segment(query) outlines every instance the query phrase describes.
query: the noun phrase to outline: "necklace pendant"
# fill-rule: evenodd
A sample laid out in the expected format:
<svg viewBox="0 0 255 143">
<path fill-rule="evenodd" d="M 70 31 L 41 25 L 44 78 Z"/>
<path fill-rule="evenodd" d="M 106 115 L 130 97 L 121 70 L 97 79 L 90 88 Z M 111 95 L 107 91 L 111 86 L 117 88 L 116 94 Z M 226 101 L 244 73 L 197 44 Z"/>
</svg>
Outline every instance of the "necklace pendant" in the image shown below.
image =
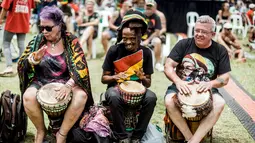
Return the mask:
<svg viewBox="0 0 255 143">
<path fill-rule="evenodd" d="M 52 51 L 56 50 L 55 49 L 55 44 L 52 44 L 51 47 Z"/>
</svg>

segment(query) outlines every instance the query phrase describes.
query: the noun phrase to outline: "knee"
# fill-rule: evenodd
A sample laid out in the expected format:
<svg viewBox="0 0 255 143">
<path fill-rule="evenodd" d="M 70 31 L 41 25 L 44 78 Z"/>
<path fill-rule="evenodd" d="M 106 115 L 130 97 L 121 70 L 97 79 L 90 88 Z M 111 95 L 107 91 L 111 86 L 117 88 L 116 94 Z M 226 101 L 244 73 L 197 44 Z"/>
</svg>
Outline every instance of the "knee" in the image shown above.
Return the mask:
<svg viewBox="0 0 255 143">
<path fill-rule="evenodd" d="M 167 109 L 169 112 L 173 110 L 171 109 L 175 109 L 176 108 L 173 98 L 174 94 L 167 94 L 165 98 L 165 105 Z"/>
<path fill-rule="evenodd" d="M 149 90 L 147 90 L 147 92 L 145 96 L 147 102 L 150 104 L 156 105 L 157 97 L 155 93 Z"/>
<path fill-rule="evenodd" d="M 106 92 L 105 94 L 106 98 L 106 100 L 110 103 L 114 103 L 119 102 L 121 97 L 119 93 L 116 89 L 112 88 L 109 88 Z"/>
<path fill-rule="evenodd" d="M 102 40 L 108 40 L 108 33 L 106 31 L 102 33 Z"/>
<path fill-rule="evenodd" d="M 25 108 L 28 104 L 32 104 L 36 102 L 37 102 L 36 95 L 37 94 L 27 91 L 23 94 L 23 101 Z"/>
<path fill-rule="evenodd" d="M 220 97 L 214 98 L 213 102 L 215 103 L 213 105 L 215 106 L 213 107 L 215 112 L 217 113 L 221 113 L 223 110 L 225 105 L 225 101 L 221 96 L 217 95 L 215 95 Z"/>
<path fill-rule="evenodd" d="M 84 91 L 82 92 L 75 93 L 77 94 L 72 96 L 75 96 L 79 98 L 72 98 L 76 101 L 73 102 L 77 103 L 78 106 L 83 105 L 86 103 L 88 97 L 86 93 Z"/>
<path fill-rule="evenodd" d="M 89 31 L 94 32 L 95 28 L 94 30 L 94 26 L 90 26 L 88 27 Z"/>
<path fill-rule="evenodd" d="M 161 40 L 157 37 L 155 37 L 152 42 L 154 46 L 155 45 L 161 45 Z"/>
</svg>

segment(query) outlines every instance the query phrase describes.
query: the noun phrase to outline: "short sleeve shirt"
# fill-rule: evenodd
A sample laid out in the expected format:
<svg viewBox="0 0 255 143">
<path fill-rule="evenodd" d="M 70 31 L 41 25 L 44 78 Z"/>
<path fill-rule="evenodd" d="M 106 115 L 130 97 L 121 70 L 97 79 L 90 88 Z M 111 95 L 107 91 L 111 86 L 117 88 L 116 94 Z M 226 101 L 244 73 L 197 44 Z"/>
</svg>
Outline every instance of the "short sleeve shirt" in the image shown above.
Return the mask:
<svg viewBox="0 0 255 143">
<path fill-rule="evenodd" d="M 120 59 L 133 53 L 127 50 L 126 49 L 123 43 L 119 44 L 118 44 L 111 47 L 110 48 L 108 51 L 102 67 L 103 69 L 103 71 L 110 71 L 111 73 L 111 75 L 115 75 L 115 73 L 114 69 L 115 69 L 114 65 L 114 61 L 116 61 Z M 143 46 L 140 46 L 138 50 L 142 49 L 143 51 L 143 72 L 146 74 L 144 75 L 149 75 L 153 74 L 152 56 L 150 49 L 147 48 Z M 116 82 L 108 85 L 108 87 L 110 87 L 115 85 L 117 84 Z"/>
<path fill-rule="evenodd" d="M 194 38 L 190 38 L 179 41 L 173 48 L 168 57 L 180 64 L 176 67 L 176 71 L 177 75 L 182 79 L 189 74 L 189 69 L 195 68 L 201 70 L 199 71 L 205 72 L 207 77 L 211 80 L 217 78 L 217 75 L 223 74 L 228 72 L 231 71 L 230 63 L 228 53 L 225 47 L 217 43 L 212 40 L 212 43 L 210 47 L 205 49 L 198 48 L 195 43 L 195 42 Z"/>
<path fill-rule="evenodd" d="M 146 17 L 146 21 L 148 22 L 148 28 L 146 33 L 144 37 L 143 35 L 143 39 L 148 39 L 146 38 L 150 37 L 150 35 L 154 33 L 156 29 L 159 30 L 160 30 L 162 29 L 161 24 L 160 17 L 154 13 L 153 15 L 149 16 Z"/>
<path fill-rule="evenodd" d="M 14 33 L 28 33 L 29 31 L 29 24 L 31 9 L 35 7 L 34 0 L 4 0 L 1 5 L 2 8 L 7 9 L 8 9 L 8 12 L 5 26 L 5 30 Z M 12 4 L 12 8 L 11 6 Z"/>
</svg>

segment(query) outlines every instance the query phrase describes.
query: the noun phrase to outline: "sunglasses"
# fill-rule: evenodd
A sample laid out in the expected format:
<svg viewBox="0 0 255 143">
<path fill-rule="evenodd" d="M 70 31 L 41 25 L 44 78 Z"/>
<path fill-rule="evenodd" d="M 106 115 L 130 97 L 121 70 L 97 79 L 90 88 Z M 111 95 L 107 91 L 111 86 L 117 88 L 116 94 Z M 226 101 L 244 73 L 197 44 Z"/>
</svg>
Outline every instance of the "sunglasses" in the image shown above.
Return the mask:
<svg viewBox="0 0 255 143">
<path fill-rule="evenodd" d="M 233 29 L 229 28 L 230 29 L 225 28 L 226 30 L 231 31 Z"/>
<path fill-rule="evenodd" d="M 56 25 L 52 25 L 54 26 L 39 26 L 39 29 L 41 33 L 44 29 L 48 32 L 51 32 L 52 30 Z"/>
</svg>

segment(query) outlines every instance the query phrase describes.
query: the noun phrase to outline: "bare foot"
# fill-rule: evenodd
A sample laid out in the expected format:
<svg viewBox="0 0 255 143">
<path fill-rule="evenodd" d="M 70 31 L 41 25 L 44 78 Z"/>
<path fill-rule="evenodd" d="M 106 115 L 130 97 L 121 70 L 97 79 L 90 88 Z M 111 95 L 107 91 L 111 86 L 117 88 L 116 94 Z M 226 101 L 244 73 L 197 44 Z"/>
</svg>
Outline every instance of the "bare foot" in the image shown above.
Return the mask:
<svg viewBox="0 0 255 143">
<path fill-rule="evenodd" d="M 67 135 L 64 135 L 59 132 L 57 132 L 56 137 L 56 143 L 66 143 L 66 141 Z"/>
</svg>

